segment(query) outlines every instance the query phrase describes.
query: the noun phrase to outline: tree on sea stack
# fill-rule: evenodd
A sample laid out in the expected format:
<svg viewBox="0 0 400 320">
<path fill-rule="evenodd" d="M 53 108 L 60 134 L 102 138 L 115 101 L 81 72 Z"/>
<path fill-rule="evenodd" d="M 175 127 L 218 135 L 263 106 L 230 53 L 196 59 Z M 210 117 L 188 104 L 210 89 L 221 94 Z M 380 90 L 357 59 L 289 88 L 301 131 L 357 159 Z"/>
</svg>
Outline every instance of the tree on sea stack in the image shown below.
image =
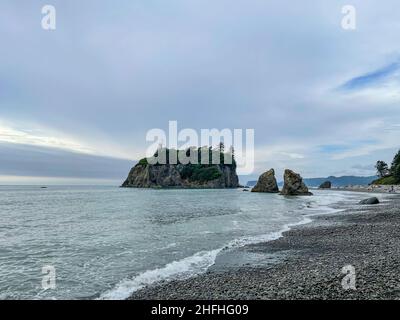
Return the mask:
<svg viewBox="0 0 400 320">
<path fill-rule="evenodd" d="M 396 155 L 395 155 L 391 165 L 392 165 L 392 168 L 395 167 L 400 164 L 400 150 L 399 150 Z"/>
<path fill-rule="evenodd" d="M 393 172 L 393 175 L 397 182 L 398 184 L 400 181 L 400 164 L 398 164 L 393 170 L 392 168 Z"/>
<path fill-rule="evenodd" d="M 400 149 L 395 156 L 392 162 L 391 166 L 391 170 L 390 170 L 392 175 L 394 176 L 398 183 L 399 181 L 400 183 Z"/>
<path fill-rule="evenodd" d="M 377 171 L 377 175 L 381 178 L 386 176 L 390 174 L 390 171 L 387 163 L 384 161 L 378 160 L 375 166 L 375 167 Z"/>
<path fill-rule="evenodd" d="M 224 143 L 222 142 L 220 142 L 218 146 L 220 152 L 223 153 L 224 153 L 225 149 Z"/>
</svg>

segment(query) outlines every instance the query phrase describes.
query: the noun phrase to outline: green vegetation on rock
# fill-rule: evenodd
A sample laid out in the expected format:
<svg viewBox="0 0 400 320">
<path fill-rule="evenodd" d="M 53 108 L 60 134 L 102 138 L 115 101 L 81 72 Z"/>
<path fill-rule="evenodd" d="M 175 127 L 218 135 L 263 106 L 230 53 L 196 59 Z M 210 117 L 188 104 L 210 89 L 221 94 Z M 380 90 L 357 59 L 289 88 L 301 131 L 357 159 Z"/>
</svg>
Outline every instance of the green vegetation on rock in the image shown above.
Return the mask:
<svg viewBox="0 0 400 320">
<path fill-rule="evenodd" d="M 400 183 L 400 149 L 397 154 L 395 156 L 392 162 L 391 169 L 391 173 L 393 176 L 397 181 L 397 183 Z"/>
<path fill-rule="evenodd" d="M 148 163 L 147 158 L 144 158 L 138 161 L 140 162 L 137 162 L 141 165 L 148 165 Z"/>
<path fill-rule="evenodd" d="M 372 182 L 372 184 L 377 185 L 394 185 L 398 183 L 398 179 L 397 181 L 396 178 L 392 176 L 386 176 L 388 177 L 383 177 L 376 180 Z"/>
<path fill-rule="evenodd" d="M 391 165 L 390 169 L 387 164 L 383 161 L 377 161 L 377 163 L 375 167 L 380 178 L 372 182 L 372 184 L 379 185 L 391 185 L 400 184 L 400 149 L 395 156 L 391 164 Z"/>
<path fill-rule="evenodd" d="M 204 182 L 214 180 L 219 178 L 222 174 L 215 165 L 189 164 L 188 165 L 184 165 L 182 169 L 180 170 L 180 174 L 183 179 L 189 179 L 189 180 L 194 182 L 195 181 Z"/>
</svg>

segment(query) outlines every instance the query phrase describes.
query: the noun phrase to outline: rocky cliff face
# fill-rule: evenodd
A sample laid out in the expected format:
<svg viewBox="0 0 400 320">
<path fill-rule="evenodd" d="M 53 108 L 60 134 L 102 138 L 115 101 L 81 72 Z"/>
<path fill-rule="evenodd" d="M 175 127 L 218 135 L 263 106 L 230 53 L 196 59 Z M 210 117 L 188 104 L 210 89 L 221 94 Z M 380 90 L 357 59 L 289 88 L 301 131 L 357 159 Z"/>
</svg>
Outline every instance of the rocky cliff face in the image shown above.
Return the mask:
<svg viewBox="0 0 400 320">
<path fill-rule="evenodd" d="M 300 195 L 312 195 L 312 194 L 304 183 L 301 176 L 291 170 L 286 169 L 284 175 L 284 185 L 281 192 L 282 195 L 295 195 L 293 196 Z"/>
<path fill-rule="evenodd" d="M 145 188 L 236 188 L 239 184 L 235 166 L 222 164 L 205 166 L 197 165 L 170 164 L 156 165 L 144 164 L 138 163 L 130 172 L 122 187 Z"/>
<path fill-rule="evenodd" d="M 270 169 L 270 170 L 262 174 L 259 178 L 257 183 L 253 189 L 250 191 L 255 192 L 274 193 L 278 193 L 279 191 L 276 179 L 274 169 Z"/>
</svg>

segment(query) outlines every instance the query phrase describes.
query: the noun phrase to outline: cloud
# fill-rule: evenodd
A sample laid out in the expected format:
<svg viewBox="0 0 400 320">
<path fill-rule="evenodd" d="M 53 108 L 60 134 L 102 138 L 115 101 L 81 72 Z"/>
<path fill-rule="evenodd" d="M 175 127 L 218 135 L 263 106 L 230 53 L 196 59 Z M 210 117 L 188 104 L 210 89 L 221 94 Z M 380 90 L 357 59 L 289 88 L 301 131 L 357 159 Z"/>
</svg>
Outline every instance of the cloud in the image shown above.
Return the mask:
<svg viewBox="0 0 400 320">
<path fill-rule="evenodd" d="M 331 145 L 323 145 L 318 147 L 319 151 L 326 154 L 334 154 L 336 153 L 345 151 L 350 149 L 351 147 L 348 145 L 340 145 L 335 144 Z"/>
<path fill-rule="evenodd" d="M 0 142 L 0 176 L 48 177 L 65 178 L 98 179 L 108 179 L 117 180 L 122 183 L 134 162 L 109 157 L 105 157 L 73 152 L 61 149 L 29 145 Z"/>
<path fill-rule="evenodd" d="M 152 1 L 121 0 L 117 5 L 105 0 L 69 1 L 52 1 L 57 10 L 57 30 L 48 33 L 40 28 L 40 1 L 33 0 L 16 5 L 14 1 L 2 1 L 0 5 L 0 35 L 2 39 L 2 58 L 0 62 L 0 141 L 10 144 L 36 147 L 25 151 L 24 157 L 37 154 L 38 150 L 56 148 L 74 154 L 78 152 L 103 157 L 137 159 L 143 156 L 148 145 L 145 139 L 147 131 L 154 128 L 167 129 L 169 120 L 177 120 L 180 128 L 255 129 L 257 173 L 273 166 L 277 168 L 293 167 L 309 176 L 324 176 L 349 169 L 354 163 L 367 164 L 395 152 L 398 146 L 399 102 L 399 23 L 400 1 L 387 0 L 383 6 L 371 1 L 353 0 L 359 18 L 356 31 L 345 31 L 340 27 L 342 2 L 338 0 L 321 3 L 311 0 L 295 3 L 291 0 L 186 1 L 182 0 Z M 49 175 L 60 160 L 53 157 L 54 164 L 40 170 L 41 174 Z M 20 172 L 33 174 L 33 169 L 26 172 L 19 158 Z"/>
<path fill-rule="evenodd" d="M 357 165 L 353 165 L 351 168 L 363 171 L 367 171 L 370 172 L 375 170 L 374 164 L 365 165 L 359 164 L 355 164 Z"/>
<path fill-rule="evenodd" d="M 94 150 L 91 149 L 80 144 L 80 143 L 67 138 L 63 138 L 52 136 L 47 135 L 43 132 L 39 130 L 21 130 L 2 125 L 0 124 L 0 142 L 4 142 L 13 144 L 17 144 L 30 145 L 51 148 L 56 148 L 68 150 L 73 152 L 94 153 Z"/>
<path fill-rule="evenodd" d="M 292 159 L 304 159 L 305 157 L 304 155 L 296 153 L 293 153 L 281 152 L 282 155 L 287 156 Z"/>
</svg>

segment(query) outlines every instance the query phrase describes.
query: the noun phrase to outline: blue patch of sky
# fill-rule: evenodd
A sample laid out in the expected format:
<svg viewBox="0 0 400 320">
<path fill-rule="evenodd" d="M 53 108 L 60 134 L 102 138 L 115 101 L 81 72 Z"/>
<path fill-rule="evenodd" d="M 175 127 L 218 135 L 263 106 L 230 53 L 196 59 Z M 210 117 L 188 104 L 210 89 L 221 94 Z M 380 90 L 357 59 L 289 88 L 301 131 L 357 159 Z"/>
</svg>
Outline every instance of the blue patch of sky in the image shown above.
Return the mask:
<svg viewBox="0 0 400 320">
<path fill-rule="evenodd" d="M 368 145 L 379 143 L 379 141 L 372 139 L 363 139 L 365 140 L 361 140 L 355 141 L 350 144 L 336 144 L 322 145 L 318 146 L 318 151 L 323 153 L 330 154 L 338 153 L 347 151 L 353 149 L 354 147 L 358 147 Z"/>
<path fill-rule="evenodd" d="M 378 85 L 387 80 L 397 72 L 400 68 L 400 62 L 396 62 L 388 65 L 384 67 L 374 71 L 361 76 L 356 77 L 348 81 L 342 85 L 339 89 L 344 90 L 356 90 L 375 85 Z"/>
<path fill-rule="evenodd" d="M 323 153 L 327 153 L 329 154 L 331 153 L 342 152 L 350 149 L 352 147 L 345 145 L 323 145 L 318 147 L 318 150 Z"/>
</svg>

